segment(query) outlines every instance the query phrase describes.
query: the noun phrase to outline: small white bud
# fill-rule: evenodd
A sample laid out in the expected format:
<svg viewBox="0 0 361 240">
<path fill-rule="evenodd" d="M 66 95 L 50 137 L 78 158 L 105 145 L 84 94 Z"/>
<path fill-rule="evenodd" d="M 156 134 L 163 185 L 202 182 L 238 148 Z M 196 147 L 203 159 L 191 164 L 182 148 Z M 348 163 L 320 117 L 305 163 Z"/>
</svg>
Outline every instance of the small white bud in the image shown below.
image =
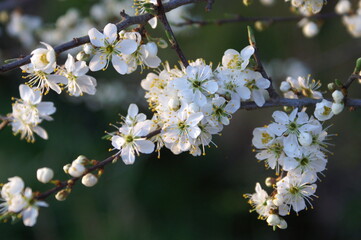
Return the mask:
<svg viewBox="0 0 361 240">
<path fill-rule="evenodd" d="M 69 168 L 71 167 L 71 164 L 67 164 L 63 166 L 63 169 L 66 174 L 70 173 L 69 172 Z"/>
<path fill-rule="evenodd" d="M 54 174 L 53 170 L 49 168 L 45 167 L 43 168 L 41 168 L 37 170 L 37 177 L 38 181 L 42 182 L 43 183 L 48 183 L 53 178 Z"/>
<path fill-rule="evenodd" d="M 282 81 L 281 83 L 280 90 L 283 92 L 288 92 L 291 88 L 291 87 L 290 83 L 286 81 Z"/>
<path fill-rule="evenodd" d="M 75 163 L 73 161 L 73 163 L 69 169 L 68 173 L 72 176 L 75 177 L 80 177 L 86 170 L 86 169 L 83 164 Z"/>
<path fill-rule="evenodd" d="M 94 174 L 90 173 L 86 174 L 86 175 L 82 177 L 82 184 L 86 186 L 87 187 L 91 187 L 95 185 L 98 181 L 98 179 Z"/>
<path fill-rule="evenodd" d="M 308 22 L 304 25 L 302 29 L 303 31 L 303 33 L 306 37 L 311 38 L 317 35 L 319 31 L 319 29 L 316 23 L 315 23 L 311 21 L 309 22 Z"/>
<path fill-rule="evenodd" d="M 272 187 L 275 182 L 275 179 L 271 177 L 267 177 L 269 178 L 266 178 L 265 183 L 266 186 L 268 187 Z"/>
<path fill-rule="evenodd" d="M 180 106 L 180 100 L 179 102 L 178 98 L 171 98 L 168 102 L 168 106 L 172 111 L 176 111 L 179 110 Z"/>
<path fill-rule="evenodd" d="M 305 132 L 301 132 L 298 138 L 299 141 L 302 146 L 308 146 L 312 144 L 312 135 L 309 133 Z"/>
<path fill-rule="evenodd" d="M 74 164 L 82 164 L 82 165 L 86 164 L 88 160 L 87 157 L 86 157 L 82 155 L 81 155 L 77 157 L 78 158 L 74 160 L 73 163 Z"/>
<path fill-rule="evenodd" d="M 79 61 L 87 61 L 89 59 L 90 55 L 85 53 L 84 51 L 80 51 L 76 56 L 76 59 Z"/>
<path fill-rule="evenodd" d="M 282 218 L 280 218 L 280 223 L 276 226 L 279 227 L 281 229 L 286 229 L 287 227 L 287 222 Z"/>
<path fill-rule="evenodd" d="M 267 219 L 267 223 L 271 226 L 275 226 L 280 224 L 281 222 L 279 216 L 275 214 L 270 214 Z"/>
<path fill-rule="evenodd" d="M 336 86 L 335 87 L 335 83 L 329 83 L 327 86 L 330 91 L 334 91 Z"/>
<path fill-rule="evenodd" d="M 341 103 L 344 98 L 344 96 L 342 92 L 338 90 L 335 90 L 332 94 L 332 96 L 335 102 L 337 103 Z"/>
<path fill-rule="evenodd" d="M 273 5 L 275 1 L 273 0 L 260 0 L 261 4 L 266 5 L 264 6 L 269 6 Z"/>
<path fill-rule="evenodd" d="M 90 44 L 88 43 L 84 45 L 83 46 L 83 51 L 87 54 L 92 54 L 93 50 L 94 52 L 94 47 Z"/>
<path fill-rule="evenodd" d="M 351 4 L 349 0 L 339 0 L 335 7 L 335 9 L 336 13 L 341 14 L 345 14 L 349 12 L 350 12 L 351 8 Z"/>
<path fill-rule="evenodd" d="M 342 103 L 333 103 L 331 108 L 333 113 L 334 114 L 336 115 L 342 112 L 344 108 L 344 104 Z"/>
<path fill-rule="evenodd" d="M 69 192 L 69 191 L 65 189 L 64 189 L 60 191 L 55 195 L 55 197 L 58 201 L 62 201 L 66 200 L 67 196 L 68 198 Z"/>
</svg>

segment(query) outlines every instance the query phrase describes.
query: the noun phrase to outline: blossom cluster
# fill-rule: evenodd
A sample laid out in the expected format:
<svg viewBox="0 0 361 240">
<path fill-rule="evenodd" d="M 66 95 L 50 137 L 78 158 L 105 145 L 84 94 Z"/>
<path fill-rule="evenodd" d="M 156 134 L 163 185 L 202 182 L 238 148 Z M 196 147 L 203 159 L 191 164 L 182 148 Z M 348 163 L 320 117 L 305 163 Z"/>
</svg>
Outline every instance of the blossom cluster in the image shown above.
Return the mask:
<svg viewBox="0 0 361 240">
<path fill-rule="evenodd" d="M 39 91 L 33 89 L 26 85 L 23 84 L 19 86 L 20 95 L 21 99 L 16 99 L 12 107 L 13 113 L 8 115 L 8 119 L 10 122 L 13 131 L 15 135 L 19 133 L 21 134 L 21 139 L 25 139 L 30 142 L 35 141 L 34 134 L 35 133 L 44 139 L 48 138 L 47 132 L 41 127 L 38 125 L 44 120 L 52 120 L 51 114 L 53 114 L 56 110 L 52 102 L 42 102 L 42 96 Z"/>
<path fill-rule="evenodd" d="M 312 207 L 310 200 L 315 196 L 316 186 L 316 182 L 326 167 L 327 161 L 327 141 L 330 136 L 319 121 L 305 112 L 294 109 L 290 114 L 280 111 L 275 111 L 273 114 L 274 122 L 262 128 L 256 128 L 253 132 L 253 138 L 252 143 L 257 150 L 256 158 L 261 161 L 265 162 L 266 167 L 276 170 L 277 178 L 267 178 L 266 185 L 274 189 L 270 195 L 262 189 L 259 183 L 256 184 L 256 193 L 250 194 L 245 194 L 253 208 L 259 215 L 261 219 L 266 220 L 269 225 L 283 229 L 287 227 L 287 223 L 282 217 L 291 213 L 291 209 L 297 213 L 307 208 L 306 202 Z"/>
<path fill-rule="evenodd" d="M 33 226 L 36 222 L 38 215 L 39 207 L 46 207 L 48 206 L 45 202 L 36 200 L 32 191 L 29 187 L 25 188 L 23 180 L 20 177 L 16 176 L 15 177 L 9 178 L 7 183 L 2 186 L 1 191 L 1 196 L 0 201 L 3 201 L 0 205 L 0 209 L 1 219 L 12 219 L 13 221 L 17 219 L 22 218 L 25 226 Z"/>
<path fill-rule="evenodd" d="M 292 6 L 296 8 L 302 15 L 308 16 L 319 13 L 321 10 L 325 2 L 324 0 L 285 0 L 287 3 L 287 1 L 291 1 Z"/>
<path fill-rule="evenodd" d="M 56 110 L 52 103 L 48 102 L 41 102 L 42 96 L 48 94 L 51 89 L 59 94 L 64 90 L 71 96 L 78 97 L 85 94 L 94 95 L 96 92 L 97 81 L 94 77 L 87 75 L 89 70 L 94 71 L 105 70 L 111 62 L 116 71 L 121 74 L 128 74 L 136 70 L 139 65 L 142 68 L 155 68 L 159 66 L 161 62 L 160 58 L 157 56 L 158 50 L 157 44 L 151 41 L 145 43 L 140 33 L 134 32 L 118 31 L 116 25 L 110 23 L 105 26 L 103 33 L 92 27 L 88 32 L 90 40 L 89 44 L 84 45 L 83 50 L 77 54 L 77 60 L 70 53 L 64 65 L 58 65 L 56 57 L 56 52 L 53 47 L 46 43 L 42 42 L 45 47 L 35 49 L 31 53 L 30 63 L 21 67 L 23 73 L 28 74 L 22 78 L 27 80 L 26 85 L 20 85 L 20 91 L 21 99 L 16 101 L 13 107 L 13 111 L 8 118 L 15 134 L 21 133 L 21 138 L 24 138 L 31 142 L 34 142 L 34 132 L 44 139 L 48 138 L 46 131 L 42 128 L 38 126 L 43 120 L 53 120 L 49 115 L 53 114 Z M 89 65 L 82 59 L 90 59 Z"/>
<path fill-rule="evenodd" d="M 270 81 L 262 77 L 261 73 L 254 71 L 249 63 L 255 49 L 251 46 L 247 46 L 241 52 L 231 49 L 225 51 L 221 65 L 212 71 L 212 65 L 207 65 L 204 60 L 200 59 L 190 63 L 188 67 L 172 68 L 165 64 L 164 69 L 158 73 L 149 73 L 146 78 L 141 82 L 141 86 L 146 90 L 146 97 L 150 107 L 154 114 L 151 119 L 147 120 L 145 115 L 138 112 L 137 106 L 133 104 L 129 107 L 127 116 L 122 119 L 122 125 L 117 132 L 111 134 L 112 146 L 120 152 L 125 164 L 133 164 L 136 154 L 143 153 L 159 152 L 162 147 L 169 148 L 175 155 L 186 151 L 195 156 L 205 154 L 205 147 L 212 143 L 212 135 L 220 133 L 224 125 L 228 125 L 233 113 L 239 109 L 242 101 L 252 100 L 259 106 L 263 106 L 268 95 L 267 89 L 270 85 Z M 156 131 L 160 132 L 154 136 L 146 136 Z"/>
<path fill-rule="evenodd" d="M 361 1 L 358 1 L 358 5 L 356 10 L 355 8 L 355 11 L 353 11 L 352 6 L 349 0 L 340 0 L 337 5 L 336 4 L 335 10 L 338 14 L 342 14 L 344 15 L 342 19 L 343 22 L 346 27 L 352 36 L 357 37 L 361 37 Z"/>
</svg>

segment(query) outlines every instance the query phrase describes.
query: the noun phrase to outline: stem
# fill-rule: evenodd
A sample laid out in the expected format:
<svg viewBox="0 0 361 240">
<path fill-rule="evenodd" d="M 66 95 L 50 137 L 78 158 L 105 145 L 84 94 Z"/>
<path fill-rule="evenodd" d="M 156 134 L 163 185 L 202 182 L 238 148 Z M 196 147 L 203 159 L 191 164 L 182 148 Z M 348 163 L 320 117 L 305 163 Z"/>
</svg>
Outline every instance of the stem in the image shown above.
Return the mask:
<svg viewBox="0 0 361 240">
<path fill-rule="evenodd" d="M 163 24 L 168 37 L 168 39 L 170 43 L 172 48 L 176 50 L 178 56 L 185 67 L 187 67 L 189 64 L 185 56 L 178 43 L 177 39 L 176 39 L 171 27 L 166 16 L 164 7 L 162 3 L 162 0 L 157 0 L 158 8 L 158 14 L 157 16 Z"/>
<path fill-rule="evenodd" d="M 122 21 L 116 24 L 118 31 L 122 30 L 130 26 L 138 24 L 145 24 L 154 16 L 148 13 L 143 15 L 135 16 L 129 16 Z M 55 52 L 59 55 L 61 53 L 65 51 L 79 46 L 90 42 L 89 36 L 82 36 L 84 37 L 75 38 L 72 40 L 63 44 L 54 47 Z M 167 3 L 163 5 L 163 11 L 166 12 L 170 11 L 183 5 L 199 2 L 203 2 L 206 0 L 174 0 Z M 27 64 L 30 63 L 31 54 L 21 59 L 5 65 L 0 66 L 0 72 L 6 72 Z"/>
<path fill-rule="evenodd" d="M 250 17 L 246 17 L 238 15 L 232 18 L 223 19 L 207 20 L 198 20 L 187 18 L 189 19 L 185 19 L 185 22 L 174 24 L 176 26 L 182 27 L 180 26 L 197 25 L 203 26 L 208 25 L 220 25 L 230 23 L 235 23 L 244 22 L 253 23 L 259 21 L 270 23 L 287 22 L 294 21 L 298 21 L 304 18 L 311 19 L 324 19 L 337 17 L 341 17 L 344 15 L 340 15 L 336 13 L 331 12 L 331 13 L 318 14 L 306 17 L 304 16 L 278 16 L 272 17 L 272 16 Z"/>
<path fill-rule="evenodd" d="M 70 179 L 61 182 L 56 185 L 59 185 L 53 188 L 52 188 L 45 192 L 39 194 L 35 196 L 35 199 L 39 200 L 43 200 L 52 195 L 56 193 L 70 185 L 72 186 L 73 185 L 86 174 L 97 170 L 102 169 L 107 165 L 120 157 L 120 151 L 115 154 L 107 158 L 93 166 L 87 169 L 86 172 L 79 177 L 74 177 Z M 162 129 L 159 129 L 152 132 L 151 132 L 144 137 L 148 139 L 158 134 L 160 134 L 161 130 Z"/>
</svg>

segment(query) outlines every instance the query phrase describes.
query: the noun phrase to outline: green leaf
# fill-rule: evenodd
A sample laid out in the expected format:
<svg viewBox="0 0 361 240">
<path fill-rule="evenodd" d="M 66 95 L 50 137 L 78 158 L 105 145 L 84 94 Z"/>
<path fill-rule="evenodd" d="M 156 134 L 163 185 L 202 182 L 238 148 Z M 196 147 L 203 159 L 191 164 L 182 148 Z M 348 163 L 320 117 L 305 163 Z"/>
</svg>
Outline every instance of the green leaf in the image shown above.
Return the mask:
<svg viewBox="0 0 361 240">
<path fill-rule="evenodd" d="M 248 38 L 250 45 L 255 46 L 256 46 L 256 42 L 254 34 L 254 32 L 251 26 L 247 26 L 248 36 Z"/>
<path fill-rule="evenodd" d="M 361 58 L 358 58 L 356 61 L 356 63 L 354 71 L 355 74 L 359 74 L 359 73 L 361 70 Z"/>
</svg>

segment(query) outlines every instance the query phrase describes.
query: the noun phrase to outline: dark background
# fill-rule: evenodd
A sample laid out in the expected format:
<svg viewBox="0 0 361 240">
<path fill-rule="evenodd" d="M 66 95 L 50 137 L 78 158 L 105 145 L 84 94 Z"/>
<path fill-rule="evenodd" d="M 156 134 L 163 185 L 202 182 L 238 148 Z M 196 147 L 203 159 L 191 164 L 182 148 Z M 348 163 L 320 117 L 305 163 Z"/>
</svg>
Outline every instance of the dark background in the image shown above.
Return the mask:
<svg viewBox="0 0 361 240">
<path fill-rule="evenodd" d="M 176 156 L 164 149 L 159 160 L 155 154 L 140 156 L 132 166 L 125 166 L 121 161 L 106 168 L 98 184 L 90 189 L 77 183 L 67 201 L 59 202 L 52 197 L 47 199 L 50 207 L 41 209 L 36 226 L 32 228 L 24 227 L 22 223 L 0 225 L 0 239 L 160 239 L 269 239 L 361 239 L 361 192 L 360 187 L 361 157 L 360 112 L 345 111 L 324 125 L 334 124 L 329 132 L 338 134 L 329 150 L 333 152 L 316 193 L 319 197 L 312 202 L 314 208 L 286 217 L 289 229 L 273 231 L 264 221 L 257 220 L 257 213 L 249 213 L 250 207 L 242 196 L 243 193 L 253 193 L 256 181 L 263 184 L 265 178 L 274 174 L 255 159 L 251 144 L 253 128 L 269 124 L 274 108 L 254 111 L 239 110 L 233 117 L 230 125 L 225 128 L 221 136 L 215 136 L 214 141 L 219 147 L 207 149 L 207 155 L 195 158 L 186 153 Z M 80 154 L 99 160 L 109 157 L 110 142 L 101 139 L 105 130 L 112 131 L 108 124 L 118 121 L 118 113 L 125 114 L 130 103 L 136 102 L 149 117 L 150 115 L 139 84 L 147 72 L 120 76 L 111 68 L 105 72 L 89 73 L 97 78 L 99 87 L 96 96 L 79 100 L 52 92 L 43 98 L 56 103 L 57 111 L 53 116 L 55 121 L 41 124 L 49 133 L 50 139 L 46 142 L 38 137 L 36 143 L 30 144 L 13 136 L 10 127 L 0 132 L 0 182 L 6 182 L 8 178 L 16 175 L 22 177 L 27 185 L 34 190 L 44 191 L 52 186 L 37 183 L 35 173 L 38 168 L 46 166 L 55 170 L 55 178 L 62 180 L 68 178 L 62 171 L 62 166 L 72 161 Z M 273 58 L 282 61 L 293 58 L 303 61 L 310 70 L 314 78 L 322 80 L 325 90 L 328 83 L 335 79 L 346 80 L 354 68 L 354 62 L 361 54 L 361 41 L 351 37 L 338 17 L 325 21 L 319 35 L 312 39 L 305 38 L 295 22 L 274 24 L 262 32 L 255 32 L 262 59 L 268 64 Z M 176 34 L 188 59 L 204 58 L 217 65 L 226 49 L 231 48 L 240 50 L 247 45 L 246 23 L 236 23 L 219 26 L 207 26 L 200 28 L 192 28 Z M 210 14 L 203 11 L 204 3 L 197 4 L 191 11 L 192 16 L 210 19 L 230 17 L 233 13 L 246 16 L 290 16 L 289 3 L 279 2 L 269 9 L 257 3 L 247 8 L 243 6 L 241 0 L 216 1 Z M 52 23 L 71 6 L 78 7 L 85 16 L 95 1 L 78 0 L 47 1 L 37 0 L 35 5 L 27 6 L 23 12 L 42 16 L 45 22 Z M 18 97 L 18 87 L 23 81 L 19 70 L 0 75 L 0 114 L 11 112 L 11 97 Z M 11 58 L 31 52 L 21 48 L 18 42 L 3 33 L 0 44 L 4 58 Z M 171 65 L 176 64 L 177 56 L 172 49 L 159 50 L 160 58 L 169 60 Z M 350 96 L 360 98 L 360 88 L 356 82 L 352 87 Z M 322 12 L 331 12 L 336 1 L 330 1 Z M 157 31 L 149 30 L 154 36 L 165 36 L 160 25 Z M 271 71 L 279 75 L 286 70 L 279 67 Z M 275 78 L 276 87 L 284 78 Z"/>
</svg>

